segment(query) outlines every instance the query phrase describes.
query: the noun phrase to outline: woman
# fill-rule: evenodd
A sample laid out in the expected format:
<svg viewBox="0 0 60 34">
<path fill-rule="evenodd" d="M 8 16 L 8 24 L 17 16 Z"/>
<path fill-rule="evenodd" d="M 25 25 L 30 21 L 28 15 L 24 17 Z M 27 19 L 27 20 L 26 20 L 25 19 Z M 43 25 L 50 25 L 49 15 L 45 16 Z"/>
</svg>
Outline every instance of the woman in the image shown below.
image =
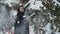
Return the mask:
<svg viewBox="0 0 60 34">
<path fill-rule="evenodd" d="M 28 34 L 29 33 L 29 29 L 28 25 L 25 24 L 28 24 L 23 22 L 23 17 L 25 10 L 26 9 L 22 6 L 21 5 L 18 9 L 17 20 L 16 18 L 15 29 L 15 33 L 13 34 Z"/>
</svg>

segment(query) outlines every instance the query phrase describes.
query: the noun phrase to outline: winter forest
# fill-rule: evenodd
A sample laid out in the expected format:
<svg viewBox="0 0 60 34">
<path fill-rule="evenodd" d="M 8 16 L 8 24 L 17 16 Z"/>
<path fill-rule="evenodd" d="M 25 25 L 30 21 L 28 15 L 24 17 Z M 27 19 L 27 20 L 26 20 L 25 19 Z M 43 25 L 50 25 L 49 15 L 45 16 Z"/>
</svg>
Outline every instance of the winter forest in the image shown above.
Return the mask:
<svg viewBox="0 0 60 34">
<path fill-rule="evenodd" d="M 15 30 L 14 26 L 17 13 L 17 9 L 21 4 L 25 6 L 24 7 L 28 4 L 30 5 L 27 7 L 26 6 L 25 12 L 23 18 L 24 18 L 23 21 L 25 23 L 30 23 L 28 24 L 24 24 L 24 27 L 22 23 L 21 28 L 21 29 L 20 29 L 22 33 L 23 34 L 27 34 L 23 32 L 27 29 L 23 29 L 25 26 L 25 25 L 29 26 L 29 34 L 60 34 L 60 0 L 0 0 L 0 34 L 14 34 L 14 30 Z M 7 31 L 10 30 L 10 33 Z"/>
</svg>

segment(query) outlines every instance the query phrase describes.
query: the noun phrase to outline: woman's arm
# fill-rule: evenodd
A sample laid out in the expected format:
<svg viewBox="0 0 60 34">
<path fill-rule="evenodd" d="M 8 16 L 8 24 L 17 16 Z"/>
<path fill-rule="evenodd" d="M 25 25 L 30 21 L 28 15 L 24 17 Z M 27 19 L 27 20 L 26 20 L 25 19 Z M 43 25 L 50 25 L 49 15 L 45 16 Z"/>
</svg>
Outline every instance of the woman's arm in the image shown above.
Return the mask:
<svg viewBox="0 0 60 34">
<path fill-rule="evenodd" d="M 25 9 L 29 6 L 31 1 L 28 1 L 24 6 Z"/>
</svg>

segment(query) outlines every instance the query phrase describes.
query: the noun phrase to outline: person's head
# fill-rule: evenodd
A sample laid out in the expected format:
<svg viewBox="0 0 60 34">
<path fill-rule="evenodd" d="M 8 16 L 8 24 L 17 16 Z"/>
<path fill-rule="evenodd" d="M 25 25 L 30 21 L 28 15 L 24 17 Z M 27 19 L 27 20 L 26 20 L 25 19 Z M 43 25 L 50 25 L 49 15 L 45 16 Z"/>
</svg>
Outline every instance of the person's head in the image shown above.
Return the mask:
<svg viewBox="0 0 60 34">
<path fill-rule="evenodd" d="M 23 6 L 20 6 L 18 9 L 19 12 L 24 13 L 25 10 Z"/>
</svg>

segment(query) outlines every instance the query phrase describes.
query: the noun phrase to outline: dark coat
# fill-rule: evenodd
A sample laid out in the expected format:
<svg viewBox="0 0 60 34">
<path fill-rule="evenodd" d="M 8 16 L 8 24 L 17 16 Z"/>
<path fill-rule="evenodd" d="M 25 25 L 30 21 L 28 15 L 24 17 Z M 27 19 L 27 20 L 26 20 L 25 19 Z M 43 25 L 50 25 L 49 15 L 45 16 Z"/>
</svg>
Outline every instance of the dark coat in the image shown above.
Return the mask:
<svg viewBox="0 0 60 34">
<path fill-rule="evenodd" d="M 22 22 L 23 18 L 24 12 L 23 13 L 19 11 L 19 8 L 18 10 L 17 17 L 15 21 L 16 21 L 15 26 L 21 25 L 19 24 Z M 19 21 L 20 23 L 16 23 Z"/>
</svg>

